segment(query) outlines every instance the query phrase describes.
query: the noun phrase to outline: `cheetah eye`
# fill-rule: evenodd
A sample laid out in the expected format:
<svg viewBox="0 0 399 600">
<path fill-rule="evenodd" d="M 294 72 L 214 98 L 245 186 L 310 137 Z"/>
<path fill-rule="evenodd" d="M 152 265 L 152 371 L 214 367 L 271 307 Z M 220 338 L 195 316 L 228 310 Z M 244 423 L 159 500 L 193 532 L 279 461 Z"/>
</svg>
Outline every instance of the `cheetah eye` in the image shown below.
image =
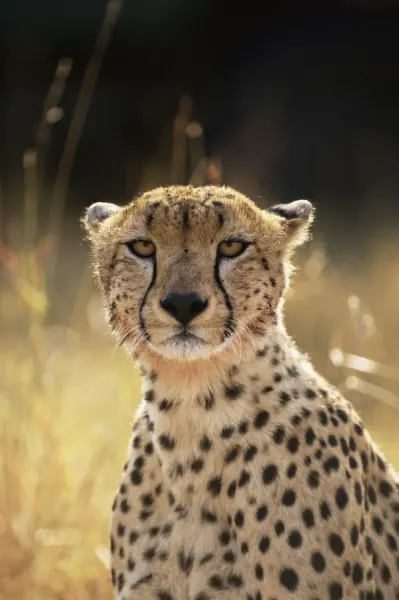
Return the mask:
<svg viewBox="0 0 399 600">
<path fill-rule="evenodd" d="M 218 255 L 228 258 L 234 258 L 238 256 L 243 253 L 249 244 L 246 242 L 235 240 L 225 240 L 220 243 L 218 249 Z"/>
<path fill-rule="evenodd" d="M 152 257 L 155 253 L 155 246 L 151 241 L 147 240 L 138 240 L 134 241 L 126 242 L 126 245 L 132 253 L 142 258 L 148 258 Z"/>
</svg>

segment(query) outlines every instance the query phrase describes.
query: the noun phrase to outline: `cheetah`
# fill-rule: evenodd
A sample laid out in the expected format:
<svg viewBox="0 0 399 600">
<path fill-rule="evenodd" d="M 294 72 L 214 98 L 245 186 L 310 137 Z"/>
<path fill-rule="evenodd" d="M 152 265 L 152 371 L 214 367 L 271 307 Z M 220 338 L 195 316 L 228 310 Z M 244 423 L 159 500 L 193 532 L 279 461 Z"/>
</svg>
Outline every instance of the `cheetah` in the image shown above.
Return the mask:
<svg viewBox="0 0 399 600">
<path fill-rule="evenodd" d="M 95 277 L 101 291 L 110 328 L 141 369 L 142 397 L 132 428 L 127 458 L 112 509 L 110 543 L 112 581 L 115 600 L 399 600 L 399 478 L 378 450 L 351 404 L 317 372 L 286 331 L 283 319 L 284 292 L 289 284 L 293 251 L 309 237 L 316 210 L 309 201 L 299 200 L 262 209 L 246 196 L 227 186 L 170 186 L 150 190 L 122 208 L 109 203 L 94 203 L 82 218 L 91 249 Z"/>
</svg>

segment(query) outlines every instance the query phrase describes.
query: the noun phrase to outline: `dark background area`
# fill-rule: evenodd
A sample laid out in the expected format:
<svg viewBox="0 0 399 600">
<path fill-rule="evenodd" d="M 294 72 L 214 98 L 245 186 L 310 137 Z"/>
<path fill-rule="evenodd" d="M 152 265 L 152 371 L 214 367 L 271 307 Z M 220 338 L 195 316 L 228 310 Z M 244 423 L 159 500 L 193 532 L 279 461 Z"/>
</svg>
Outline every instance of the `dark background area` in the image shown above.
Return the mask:
<svg viewBox="0 0 399 600">
<path fill-rule="evenodd" d="M 306 197 L 316 203 L 319 217 L 334 235 L 338 227 L 340 246 L 379 231 L 397 228 L 399 217 L 399 47 L 398 36 L 399 14 L 396 3 L 358 0 L 335 2 L 230 3 L 207 0 L 151 0 L 124 4 L 101 69 L 72 170 L 66 201 L 66 215 L 75 220 L 87 204 L 99 199 L 128 199 L 141 189 L 144 169 L 148 162 L 167 162 L 172 142 L 173 122 L 182 96 L 189 95 L 193 102 L 192 118 L 203 125 L 206 156 L 221 156 L 223 171 L 222 183 L 235 186 L 263 204 Z M 60 103 L 65 115 L 54 125 L 42 175 L 41 211 L 46 211 L 47 193 L 54 180 L 78 92 L 105 13 L 106 0 L 72 0 L 62 3 L 45 0 L 4 3 L 1 10 L 0 167 L 3 218 L 17 215 L 23 203 L 23 180 L 22 157 L 26 148 L 33 147 L 46 95 L 59 60 L 67 56 L 74 62 Z"/>
</svg>

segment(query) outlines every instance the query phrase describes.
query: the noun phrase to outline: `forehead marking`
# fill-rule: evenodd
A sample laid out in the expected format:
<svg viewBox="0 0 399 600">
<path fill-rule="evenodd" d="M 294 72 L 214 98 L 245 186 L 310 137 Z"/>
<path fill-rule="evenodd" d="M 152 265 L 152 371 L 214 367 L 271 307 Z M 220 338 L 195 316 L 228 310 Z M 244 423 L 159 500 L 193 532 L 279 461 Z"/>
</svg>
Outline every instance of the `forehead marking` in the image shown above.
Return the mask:
<svg viewBox="0 0 399 600">
<path fill-rule="evenodd" d="M 186 204 L 183 208 L 183 231 L 186 232 L 189 230 L 189 208 Z"/>
</svg>

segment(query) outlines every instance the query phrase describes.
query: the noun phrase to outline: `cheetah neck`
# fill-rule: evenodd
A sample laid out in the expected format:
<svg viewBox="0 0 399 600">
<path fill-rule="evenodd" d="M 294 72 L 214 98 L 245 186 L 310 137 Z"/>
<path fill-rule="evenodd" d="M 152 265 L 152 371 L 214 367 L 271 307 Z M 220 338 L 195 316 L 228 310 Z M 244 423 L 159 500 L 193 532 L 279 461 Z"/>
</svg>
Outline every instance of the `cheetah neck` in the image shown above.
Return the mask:
<svg viewBox="0 0 399 600">
<path fill-rule="evenodd" d="M 274 327 L 265 335 L 256 339 L 254 345 L 243 347 L 241 354 L 230 351 L 209 361 L 193 363 L 165 363 L 159 359 L 143 361 L 144 372 L 142 386 L 143 396 L 137 417 L 144 418 L 166 475 L 175 494 L 179 495 L 179 465 L 191 460 L 195 460 L 193 442 L 198 436 L 219 438 L 224 435 L 229 436 L 255 419 L 260 419 L 279 410 L 279 404 L 304 394 L 311 381 L 315 380 L 316 376 L 307 358 L 300 353 L 282 327 Z"/>
<path fill-rule="evenodd" d="M 142 387 L 144 403 L 154 405 L 152 401 L 153 395 L 162 403 L 160 413 L 169 412 L 161 409 L 172 404 L 175 410 L 180 409 L 187 414 L 196 407 L 210 409 L 211 405 L 218 404 L 219 410 L 226 411 L 230 405 L 240 406 L 244 410 L 249 397 L 264 389 L 284 387 L 284 382 L 291 377 L 299 384 L 300 380 L 307 381 L 315 376 L 312 366 L 306 357 L 297 348 L 281 324 L 270 326 L 267 333 L 256 337 L 239 345 L 232 346 L 208 360 L 204 360 L 180 362 L 164 359 L 158 355 L 146 356 L 141 362 L 143 377 Z M 240 400 L 244 397 L 244 407 Z"/>
</svg>

